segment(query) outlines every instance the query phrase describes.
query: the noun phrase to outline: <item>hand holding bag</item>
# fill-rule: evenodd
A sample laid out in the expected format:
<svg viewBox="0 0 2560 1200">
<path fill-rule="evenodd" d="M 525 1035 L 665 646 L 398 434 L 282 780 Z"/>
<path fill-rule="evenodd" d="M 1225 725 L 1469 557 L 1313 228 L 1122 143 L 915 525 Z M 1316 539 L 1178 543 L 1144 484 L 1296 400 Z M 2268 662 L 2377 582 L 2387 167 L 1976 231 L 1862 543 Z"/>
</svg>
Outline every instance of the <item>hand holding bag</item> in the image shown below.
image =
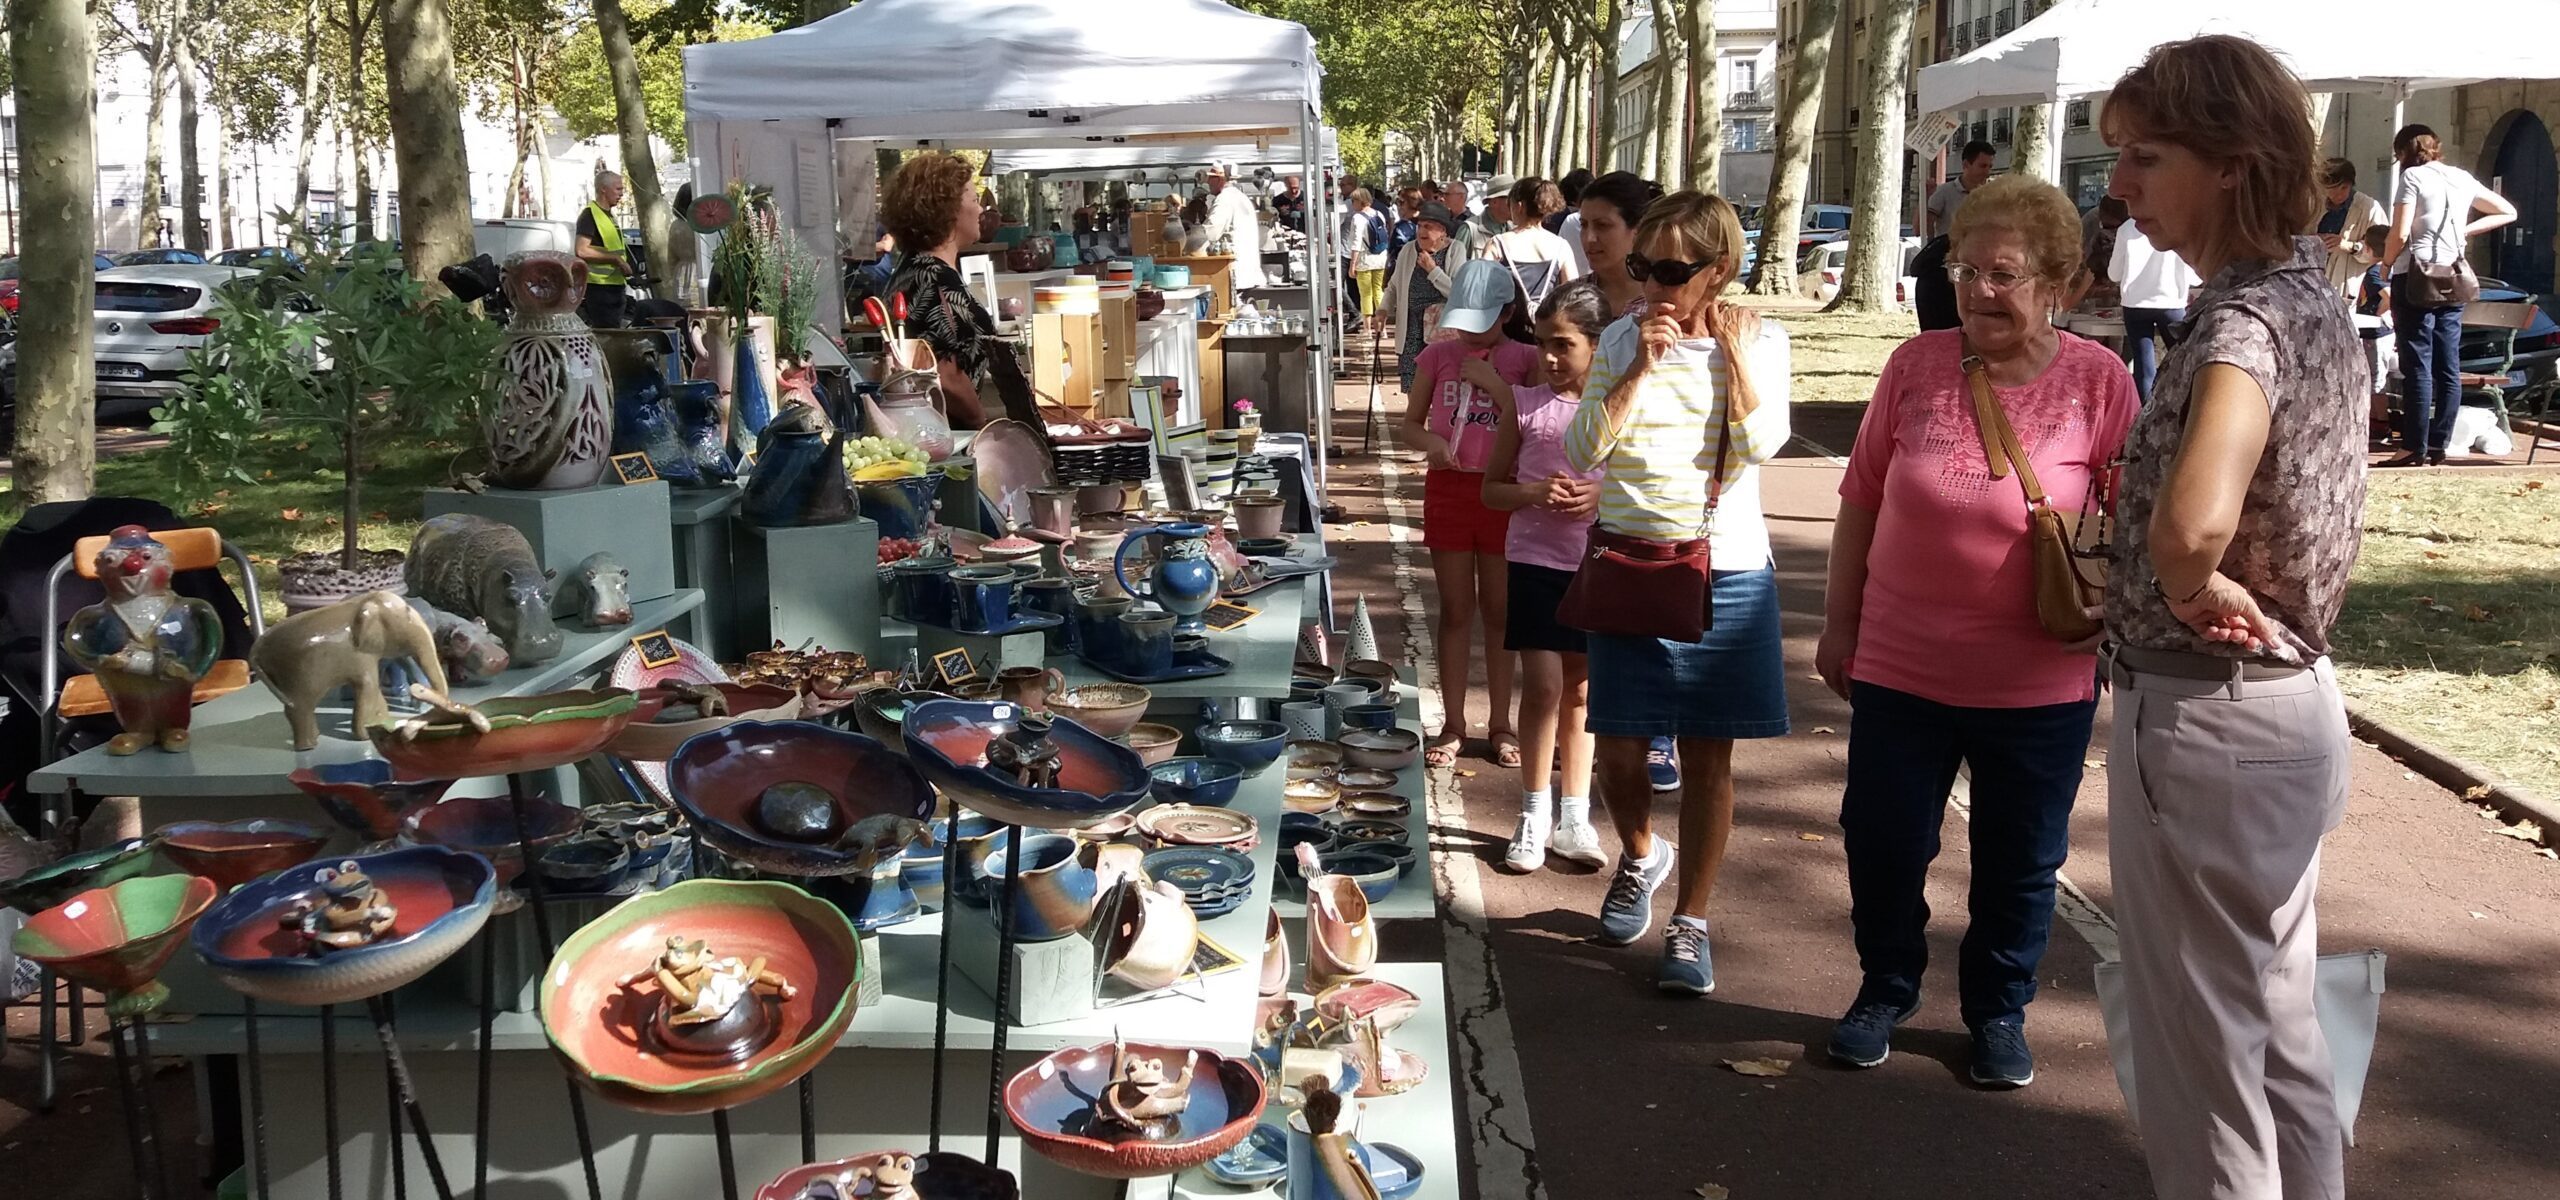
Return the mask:
<svg viewBox="0 0 2560 1200">
<path fill-rule="evenodd" d="M 2098 633 L 2103 625 L 2086 612 L 2103 601 L 2104 571 L 2100 561 L 2086 558 L 2078 551 L 2077 526 L 2089 514 L 2066 514 L 2052 506 L 1993 391 L 1985 362 L 1968 348 L 1962 363 L 1969 382 L 1974 412 L 1990 472 L 1995 481 L 2015 470 L 2030 508 L 2029 540 L 2033 559 L 2034 598 L 2039 621 L 2049 635 L 2066 642 L 2080 642 Z"/>
</svg>

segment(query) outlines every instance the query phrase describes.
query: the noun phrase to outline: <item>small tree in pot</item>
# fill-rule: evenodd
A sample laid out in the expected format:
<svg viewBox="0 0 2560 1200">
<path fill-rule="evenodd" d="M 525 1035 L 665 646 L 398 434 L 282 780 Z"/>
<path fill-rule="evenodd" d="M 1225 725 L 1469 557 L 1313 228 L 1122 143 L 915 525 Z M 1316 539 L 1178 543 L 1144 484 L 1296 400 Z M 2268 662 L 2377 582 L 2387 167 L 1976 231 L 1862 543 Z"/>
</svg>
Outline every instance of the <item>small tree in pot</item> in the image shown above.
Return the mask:
<svg viewBox="0 0 2560 1200">
<path fill-rule="evenodd" d="M 397 248 L 377 241 L 340 247 L 323 231 L 278 214 L 298 262 L 277 257 L 222 290 L 214 312 L 218 325 L 189 359 L 188 390 L 154 411 L 154 429 L 169 435 L 181 466 L 181 485 L 194 490 L 224 476 L 255 486 L 240 461 L 254 439 L 270 428 L 331 446 L 345 473 L 340 548 L 292 555 L 280 565 L 287 607 L 305 607 L 374 588 L 401 589 L 404 550 L 361 547 L 362 483 L 373 461 L 369 456 L 385 437 L 436 438 L 474 427 L 497 386 L 501 328 L 447 295 L 429 297 L 423 283 L 406 274 Z"/>
</svg>

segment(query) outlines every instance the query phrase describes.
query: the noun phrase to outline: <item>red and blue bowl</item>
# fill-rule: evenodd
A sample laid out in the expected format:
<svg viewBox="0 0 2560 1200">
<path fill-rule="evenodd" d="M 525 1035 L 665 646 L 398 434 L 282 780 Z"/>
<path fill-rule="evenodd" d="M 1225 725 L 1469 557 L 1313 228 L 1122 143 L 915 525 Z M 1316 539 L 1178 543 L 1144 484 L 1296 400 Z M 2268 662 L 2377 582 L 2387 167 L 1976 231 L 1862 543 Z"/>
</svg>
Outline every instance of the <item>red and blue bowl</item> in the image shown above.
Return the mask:
<svg viewBox="0 0 2560 1200">
<path fill-rule="evenodd" d="M 325 902 L 322 873 L 339 863 L 307 864 L 243 886 L 214 905 L 195 925 L 190 944 L 222 984 L 257 1000 L 286 1005 L 321 1006 L 368 1000 L 410 983 L 459 950 L 480 932 L 491 910 L 496 890 L 494 867 L 480 855 L 424 844 L 347 860 L 370 879 L 398 913 L 387 935 L 368 945 L 311 956 L 282 920 L 301 901 Z"/>
</svg>

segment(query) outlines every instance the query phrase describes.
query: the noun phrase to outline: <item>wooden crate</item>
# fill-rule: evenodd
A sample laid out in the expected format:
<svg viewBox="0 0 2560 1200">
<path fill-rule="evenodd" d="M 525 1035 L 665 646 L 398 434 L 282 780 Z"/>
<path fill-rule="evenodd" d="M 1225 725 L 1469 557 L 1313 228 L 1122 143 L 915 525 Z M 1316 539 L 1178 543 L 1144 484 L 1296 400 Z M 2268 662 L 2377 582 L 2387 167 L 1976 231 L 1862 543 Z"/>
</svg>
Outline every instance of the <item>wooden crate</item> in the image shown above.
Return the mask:
<svg viewBox="0 0 2560 1200">
<path fill-rule="evenodd" d="M 1081 315 L 1033 314 L 1033 382 L 1035 391 L 1076 412 L 1091 414 L 1098 401 L 1103 379 L 1104 357 L 1101 318 Z"/>
<path fill-rule="evenodd" d="M 1174 256 L 1158 257 L 1157 264 L 1190 267 L 1192 286 L 1211 288 L 1213 298 L 1212 317 L 1223 317 L 1235 309 L 1232 256 Z"/>
<path fill-rule="evenodd" d="M 1116 381 L 1125 384 L 1134 377 L 1134 365 L 1138 349 L 1138 328 L 1135 299 L 1106 296 L 1101 300 L 1100 328 L 1103 343 L 1101 379 L 1106 383 Z"/>
</svg>

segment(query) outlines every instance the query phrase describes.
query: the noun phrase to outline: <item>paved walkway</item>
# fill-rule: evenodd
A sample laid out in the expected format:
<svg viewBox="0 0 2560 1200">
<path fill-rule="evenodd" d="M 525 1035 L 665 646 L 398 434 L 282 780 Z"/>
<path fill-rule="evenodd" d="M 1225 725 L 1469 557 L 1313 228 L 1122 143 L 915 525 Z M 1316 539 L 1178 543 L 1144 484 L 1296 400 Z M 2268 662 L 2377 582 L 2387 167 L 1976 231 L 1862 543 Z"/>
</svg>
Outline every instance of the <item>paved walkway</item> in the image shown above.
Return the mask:
<svg viewBox="0 0 2560 1200">
<path fill-rule="evenodd" d="M 1836 812 L 1850 714 L 1811 671 L 1838 466 L 1826 448 L 1850 445 L 1856 409 L 1799 410 L 1796 443 L 1764 476 L 1784 606 L 1793 736 L 1740 749 L 1738 826 L 1713 913 L 1719 992 L 1703 1001 L 1665 998 L 1651 986 L 1659 935 L 1625 950 L 1589 942 L 1605 877 L 1569 866 L 1522 878 L 1497 867 L 1516 814 L 1517 779 L 1475 756 L 1444 777 L 1434 811 L 1445 950 L 1475 1116 L 1469 1145 L 1480 1198 L 1692 1197 L 1710 1183 L 1743 1200 L 1779 1197 L 2148 1196 L 2147 1177 L 2112 1074 L 2090 976 L 2110 938 L 2103 762 L 2108 716 L 2103 706 L 2065 874 L 2085 899 L 2056 931 L 2030 1021 L 2040 1076 L 2025 1092 L 1986 1093 L 1962 1081 L 1967 1040 L 1955 1010 L 1952 968 L 1963 908 L 1964 816 L 1952 810 L 1932 888 L 1934 962 L 1926 1006 L 1881 1069 L 1851 1074 L 1822 1064 L 1829 1026 L 1857 987 Z M 2348 1176 L 2357 1194 L 2481 1199 L 2560 1195 L 2560 1143 L 2545 1098 L 2560 1094 L 2560 1049 L 2543 1031 L 2560 998 L 2560 869 L 2501 836 L 2469 806 L 2367 747 L 2358 749 L 2350 815 L 2327 845 L 2322 946 L 2331 952 L 2381 947 L 2391 954 L 2381 1033 Z M 1419 462 L 1351 458 L 1336 464 L 1332 494 L 1349 508 L 1340 594 L 1368 592 L 1388 654 L 1427 662 L 1429 566 L 1419 544 Z M 1366 382 L 1342 386 L 1337 428 L 1357 452 Z M 1745 1078 L 1723 1064 L 1768 1056 L 1796 1064 L 1782 1079 Z M 1487 717 L 1480 675 L 1469 724 L 1481 731 Z M 1398 407 L 1390 383 L 1380 402 L 1386 422 Z"/>
</svg>

